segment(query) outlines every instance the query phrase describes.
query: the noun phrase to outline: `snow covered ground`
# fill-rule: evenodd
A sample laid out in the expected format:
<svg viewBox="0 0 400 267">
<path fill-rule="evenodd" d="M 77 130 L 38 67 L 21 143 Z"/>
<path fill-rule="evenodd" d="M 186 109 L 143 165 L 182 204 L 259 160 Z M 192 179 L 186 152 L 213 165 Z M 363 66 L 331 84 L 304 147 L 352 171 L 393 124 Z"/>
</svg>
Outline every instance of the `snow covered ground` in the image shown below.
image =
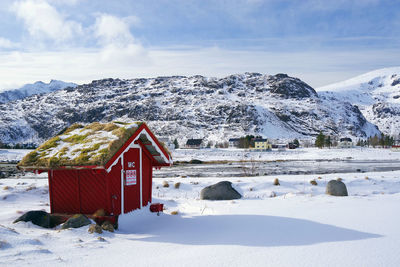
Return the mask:
<svg viewBox="0 0 400 267">
<path fill-rule="evenodd" d="M 22 158 L 32 150 L 24 149 L 0 149 L 0 162 L 20 161 Z"/>
<path fill-rule="evenodd" d="M 354 147 L 350 149 L 343 149 L 333 148 L 329 149 L 309 148 L 301 148 L 292 150 L 288 149 L 283 151 L 273 150 L 269 152 L 248 152 L 248 150 L 240 149 L 177 149 L 172 151 L 173 161 L 189 161 L 193 159 L 197 159 L 205 161 L 228 160 L 251 160 L 251 159 L 263 161 L 292 160 L 346 160 L 350 159 L 359 160 L 400 160 L 400 152 L 394 152 L 389 149 L 383 149 Z"/>
<path fill-rule="evenodd" d="M 0 266 L 134 266 L 369 266 L 400 266 L 400 256 L 398 250 L 400 243 L 400 218 L 398 214 L 400 197 L 400 171 L 382 172 L 312 175 L 290 175 L 247 177 L 225 177 L 243 196 L 241 200 L 227 201 L 207 201 L 199 199 L 200 189 L 222 180 L 218 178 L 183 178 L 153 179 L 153 202 L 163 202 L 167 209 L 159 217 L 145 209 L 121 216 L 119 221 L 120 229 L 114 233 L 88 234 L 88 227 L 70 230 L 42 229 L 30 223 L 11 223 L 21 214 L 29 210 L 42 209 L 49 211 L 48 186 L 43 174 L 37 177 L 0 180 Z M 397 159 L 400 155 L 388 150 L 372 150 L 366 155 L 350 150 L 345 152 L 323 149 L 324 154 L 337 158 L 350 156 L 356 159 Z M 341 177 L 349 192 L 349 197 L 332 197 L 324 194 L 326 182 Z M 202 159 L 198 153 L 192 156 L 182 149 L 174 160 Z M 312 158 L 318 151 L 309 150 L 302 155 Z M 275 178 L 279 178 L 280 186 L 272 185 Z M 319 185 L 313 186 L 308 182 L 314 179 Z M 168 188 L 161 186 L 165 180 L 170 184 Z M 297 150 L 296 154 L 300 157 L 302 150 Z M 179 182 L 180 186 L 177 190 L 174 185 Z M 170 214 L 177 210 L 177 215 Z"/>
</svg>

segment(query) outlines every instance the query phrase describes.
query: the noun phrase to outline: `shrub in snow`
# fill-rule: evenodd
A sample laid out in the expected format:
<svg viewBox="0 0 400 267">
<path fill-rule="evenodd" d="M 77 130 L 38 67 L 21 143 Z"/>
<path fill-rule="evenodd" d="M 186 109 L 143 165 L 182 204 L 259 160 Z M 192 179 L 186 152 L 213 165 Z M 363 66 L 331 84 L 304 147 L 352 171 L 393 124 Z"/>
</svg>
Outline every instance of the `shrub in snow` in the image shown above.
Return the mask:
<svg viewBox="0 0 400 267">
<path fill-rule="evenodd" d="M 270 195 L 271 198 L 276 197 L 276 193 L 272 191 Z"/>
<path fill-rule="evenodd" d="M 343 179 L 339 177 L 340 178 L 335 179 L 338 181 L 342 181 Z"/>
<path fill-rule="evenodd" d="M 319 184 L 315 181 L 317 180 L 312 180 L 311 179 L 310 184 L 315 186 Z"/>
<path fill-rule="evenodd" d="M 104 221 L 102 225 L 101 226 L 102 229 L 106 231 L 113 232 L 115 231 L 114 226 L 108 221 Z"/>
<path fill-rule="evenodd" d="M 91 224 L 91 221 L 84 215 L 80 214 L 76 214 L 70 218 L 62 225 L 61 229 L 76 228 L 77 228 Z"/>
<path fill-rule="evenodd" d="M 273 183 L 273 185 L 278 186 L 280 185 L 279 179 L 277 178 L 276 177 Z"/>
<path fill-rule="evenodd" d="M 169 186 L 169 183 L 167 181 L 163 181 L 162 186 L 166 188 L 170 187 Z"/>
<path fill-rule="evenodd" d="M 178 182 L 174 184 L 174 188 L 177 189 L 179 189 L 181 183 L 179 182 Z"/>
<path fill-rule="evenodd" d="M 177 215 L 178 213 L 178 211 L 173 211 L 172 210 L 171 215 Z"/>
<path fill-rule="evenodd" d="M 332 180 L 328 182 L 326 189 L 326 194 L 334 196 L 348 196 L 348 194 L 346 186 L 342 181 L 334 180 Z"/>
<path fill-rule="evenodd" d="M 100 225 L 95 224 L 91 224 L 88 229 L 88 232 L 92 234 L 93 233 L 97 233 L 101 234 L 103 231 L 102 232 L 102 227 L 98 226 Z"/>
<path fill-rule="evenodd" d="M 200 199 L 211 200 L 227 200 L 238 199 L 242 197 L 232 186 L 232 183 L 228 181 L 223 181 L 216 184 L 203 188 L 200 193 Z"/>
</svg>

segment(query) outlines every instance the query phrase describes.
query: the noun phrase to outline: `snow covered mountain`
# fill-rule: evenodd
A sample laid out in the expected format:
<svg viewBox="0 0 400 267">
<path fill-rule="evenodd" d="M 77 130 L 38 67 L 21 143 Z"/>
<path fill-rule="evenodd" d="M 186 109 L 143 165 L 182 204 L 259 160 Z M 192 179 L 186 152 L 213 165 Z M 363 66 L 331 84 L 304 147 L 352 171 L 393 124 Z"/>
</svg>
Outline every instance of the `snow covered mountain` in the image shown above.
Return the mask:
<svg viewBox="0 0 400 267">
<path fill-rule="evenodd" d="M 66 127 L 76 122 L 85 123 L 96 121 L 127 120 L 145 120 L 157 135 L 176 138 L 182 143 L 188 138 L 205 138 L 210 141 L 221 142 L 247 134 L 256 134 L 271 138 L 303 138 L 316 135 L 320 131 L 337 136 L 367 136 L 379 133 L 378 129 L 366 120 L 357 107 L 334 98 L 319 97 L 315 90 L 297 78 L 290 77 L 285 74 L 267 75 L 256 73 L 245 73 L 221 78 L 209 78 L 201 76 L 184 77 L 180 76 L 125 80 L 115 79 L 105 79 L 72 88 L 67 88 L 46 94 L 30 96 L 22 100 L 0 104 L 0 140 L 5 143 L 40 142 L 54 135 Z"/>
<path fill-rule="evenodd" d="M 41 81 L 36 82 L 32 84 L 27 84 L 22 87 L 18 89 L 7 90 L 0 93 L 0 103 L 5 103 L 7 102 L 25 98 L 26 97 L 37 94 L 47 93 L 66 88 L 67 87 L 74 87 L 78 85 L 74 83 L 69 83 L 57 80 L 51 80 L 48 84 Z"/>
<path fill-rule="evenodd" d="M 322 87 L 317 89 L 319 95 L 328 99 L 337 99 L 342 101 L 346 101 L 357 106 L 368 121 L 378 126 L 381 131 L 386 134 L 395 135 L 400 134 L 400 66 L 393 68 L 387 68 L 373 71 L 342 82 Z"/>
</svg>

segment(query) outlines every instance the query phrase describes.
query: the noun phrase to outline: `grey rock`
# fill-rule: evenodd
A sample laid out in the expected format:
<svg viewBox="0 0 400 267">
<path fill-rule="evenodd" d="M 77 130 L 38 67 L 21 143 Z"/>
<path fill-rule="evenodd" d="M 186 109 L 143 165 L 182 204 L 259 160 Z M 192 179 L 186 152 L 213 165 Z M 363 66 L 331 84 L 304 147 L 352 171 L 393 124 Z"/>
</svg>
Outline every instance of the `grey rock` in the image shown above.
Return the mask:
<svg viewBox="0 0 400 267">
<path fill-rule="evenodd" d="M 226 200 L 239 199 L 243 196 L 239 193 L 232 187 L 232 183 L 228 181 L 223 181 L 216 184 L 206 187 L 201 190 L 200 197 L 201 199 L 210 200 Z"/>
<path fill-rule="evenodd" d="M 326 189 L 326 194 L 334 196 L 348 196 L 348 194 L 346 186 L 342 181 L 332 180 L 328 182 Z"/>
<path fill-rule="evenodd" d="M 91 222 L 85 215 L 79 214 L 77 214 L 67 220 L 62 226 L 61 229 L 76 228 L 77 228 L 91 224 Z"/>
</svg>

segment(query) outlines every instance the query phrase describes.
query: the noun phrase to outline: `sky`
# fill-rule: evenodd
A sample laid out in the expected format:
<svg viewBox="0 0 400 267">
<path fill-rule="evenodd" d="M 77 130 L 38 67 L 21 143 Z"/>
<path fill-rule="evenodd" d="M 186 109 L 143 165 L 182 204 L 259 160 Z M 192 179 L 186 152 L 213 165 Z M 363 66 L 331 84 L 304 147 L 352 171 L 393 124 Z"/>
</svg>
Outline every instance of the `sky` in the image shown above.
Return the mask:
<svg viewBox="0 0 400 267">
<path fill-rule="evenodd" d="M 2 0 L 0 7 L 0 90 L 13 88 L 40 80 L 46 82 L 55 79 L 82 84 L 101 78 L 132 78 L 177 75 L 200 75 L 222 77 L 235 73 L 256 72 L 267 74 L 285 73 L 299 78 L 314 87 L 322 86 L 341 81 L 372 70 L 400 65 L 400 0 L 197 0 L 96 0 Z"/>
</svg>

